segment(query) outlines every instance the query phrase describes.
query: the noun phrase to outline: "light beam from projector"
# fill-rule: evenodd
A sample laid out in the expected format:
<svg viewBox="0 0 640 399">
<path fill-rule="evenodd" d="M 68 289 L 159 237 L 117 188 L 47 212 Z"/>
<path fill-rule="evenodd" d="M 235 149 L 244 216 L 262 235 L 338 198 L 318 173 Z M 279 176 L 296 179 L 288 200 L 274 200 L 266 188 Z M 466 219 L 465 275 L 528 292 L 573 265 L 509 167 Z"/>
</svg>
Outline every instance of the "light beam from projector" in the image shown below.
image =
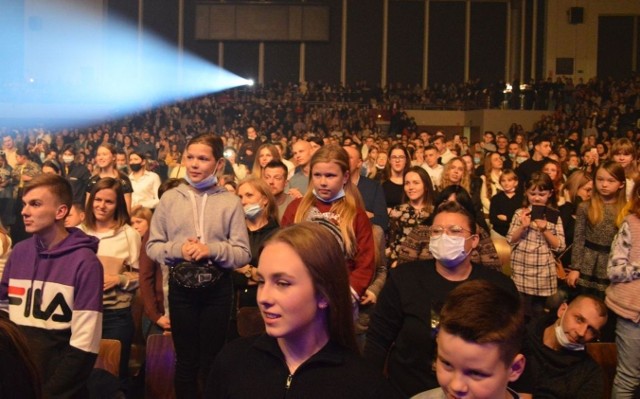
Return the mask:
<svg viewBox="0 0 640 399">
<path fill-rule="evenodd" d="M 138 110 L 247 84 L 251 82 L 185 51 L 180 58 L 178 49 L 145 31 L 141 37 L 135 27 L 110 15 L 106 18 L 89 3 L 78 0 L 47 0 L 33 3 L 18 17 L 25 21 L 24 32 L 25 51 L 23 60 L 3 57 L 3 62 L 19 63 L 25 73 L 16 80 L 16 66 L 0 69 L 0 88 L 5 94 L 0 94 L 0 126 L 7 126 L 7 121 L 18 114 L 24 118 L 50 118 L 48 107 L 55 105 L 56 110 L 55 120 L 62 124 L 123 116 Z M 16 32 L 6 31 L 15 28 L 14 24 L 7 27 L 0 26 L 0 54 L 10 46 L 6 38 L 15 38 Z M 13 76 L 3 76 L 2 70 L 14 71 Z"/>
</svg>

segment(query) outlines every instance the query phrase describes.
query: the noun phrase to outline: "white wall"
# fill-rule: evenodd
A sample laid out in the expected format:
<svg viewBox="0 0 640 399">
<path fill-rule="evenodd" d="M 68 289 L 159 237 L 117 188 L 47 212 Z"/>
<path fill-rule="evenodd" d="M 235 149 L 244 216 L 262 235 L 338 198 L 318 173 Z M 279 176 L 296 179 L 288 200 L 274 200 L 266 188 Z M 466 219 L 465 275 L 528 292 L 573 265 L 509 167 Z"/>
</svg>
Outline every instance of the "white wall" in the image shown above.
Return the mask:
<svg viewBox="0 0 640 399">
<path fill-rule="evenodd" d="M 545 41 L 546 45 L 545 62 L 546 69 L 543 75 L 555 77 L 555 64 L 556 58 L 574 58 L 574 79 L 583 78 L 585 81 L 597 75 L 597 51 L 598 17 L 602 15 L 612 16 L 617 15 L 640 15 L 640 1 L 636 0 L 547 0 L 547 28 Z M 584 24 L 570 24 L 567 13 L 570 7 L 584 7 Z"/>
</svg>

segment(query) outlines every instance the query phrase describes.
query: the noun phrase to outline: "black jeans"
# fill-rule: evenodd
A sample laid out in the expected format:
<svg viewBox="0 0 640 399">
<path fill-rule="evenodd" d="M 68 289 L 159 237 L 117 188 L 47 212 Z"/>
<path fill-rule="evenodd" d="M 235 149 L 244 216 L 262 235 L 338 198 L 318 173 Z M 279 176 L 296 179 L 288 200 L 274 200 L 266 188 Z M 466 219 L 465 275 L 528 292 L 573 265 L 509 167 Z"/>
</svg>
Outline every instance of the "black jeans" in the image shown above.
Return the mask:
<svg viewBox="0 0 640 399">
<path fill-rule="evenodd" d="M 171 322 L 171 328 L 176 354 L 176 364 L 175 383 L 176 395 L 178 399 L 194 399 L 199 397 L 199 386 L 204 388 L 210 367 L 215 357 L 225 343 L 227 330 L 232 304 L 232 284 L 230 272 L 225 272 L 220 279 L 213 286 L 199 289 L 190 289 L 181 287 L 170 280 L 169 285 L 169 303 Z"/>
</svg>

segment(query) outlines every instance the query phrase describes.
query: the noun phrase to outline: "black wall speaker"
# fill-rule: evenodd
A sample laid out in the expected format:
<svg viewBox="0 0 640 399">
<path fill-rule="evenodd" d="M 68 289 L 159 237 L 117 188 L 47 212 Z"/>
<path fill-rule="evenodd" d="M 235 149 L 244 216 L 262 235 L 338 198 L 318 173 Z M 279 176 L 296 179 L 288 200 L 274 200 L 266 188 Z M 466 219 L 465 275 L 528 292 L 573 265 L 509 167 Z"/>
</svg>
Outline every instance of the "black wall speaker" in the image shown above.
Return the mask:
<svg viewBox="0 0 640 399">
<path fill-rule="evenodd" d="M 584 7 L 571 7 L 568 12 L 569 16 L 569 23 L 572 24 L 580 24 L 584 22 Z"/>
</svg>

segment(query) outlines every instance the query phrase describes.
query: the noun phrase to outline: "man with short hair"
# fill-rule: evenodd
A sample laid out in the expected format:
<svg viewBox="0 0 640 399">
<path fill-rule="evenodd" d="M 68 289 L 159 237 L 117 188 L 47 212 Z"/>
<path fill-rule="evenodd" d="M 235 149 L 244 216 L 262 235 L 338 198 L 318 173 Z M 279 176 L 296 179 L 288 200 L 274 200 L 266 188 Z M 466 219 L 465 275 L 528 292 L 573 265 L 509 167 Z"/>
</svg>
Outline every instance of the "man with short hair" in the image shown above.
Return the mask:
<svg viewBox="0 0 640 399">
<path fill-rule="evenodd" d="M 278 207 L 278 211 L 279 223 L 287 207 L 292 202 L 293 197 L 285 192 L 285 188 L 287 183 L 287 168 L 285 164 L 278 160 L 271 160 L 265 167 L 262 173 L 262 178 L 268 185 Z"/>
<path fill-rule="evenodd" d="M 253 126 L 249 126 L 246 131 L 247 135 L 247 139 L 242 145 L 238 153 L 239 157 L 238 162 L 245 165 L 249 169 L 247 170 L 252 170 L 257 151 L 261 144 L 256 130 Z"/>
<path fill-rule="evenodd" d="M 503 169 L 513 169 L 513 162 L 509 155 L 508 145 L 509 143 L 507 138 L 503 134 L 499 134 L 496 139 L 496 152 L 500 155 L 503 162 Z"/>
<path fill-rule="evenodd" d="M 148 154 L 154 161 L 157 157 L 157 152 L 154 144 L 151 140 L 149 131 L 145 129 L 142 133 L 141 140 L 136 148 L 136 152 L 138 152 L 146 156 Z"/>
<path fill-rule="evenodd" d="M 456 156 L 447 148 L 445 139 L 444 134 L 441 135 L 436 135 L 432 142 L 432 146 L 436 148 L 438 152 L 438 157 L 440 158 L 439 163 L 444 166 L 449 160 Z"/>
<path fill-rule="evenodd" d="M 485 153 L 492 152 L 496 152 L 495 135 L 492 131 L 486 131 L 483 136 L 483 142 L 481 146 L 485 152 Z"/>
<path fill-rule="evenodd" d="M 595 341 L 600 336 L 600 331 L 607 321 L 607 308 L 603 301 L 592 295 L 580 295 L 568 304 L 563 302 L 556 312 L 552 312 L 531 324 L 528 328 L 524 343 L 523 352 L 527 360 L 527 366 L 520 380 L 510 386 L 520 393 L 531 393 L 533 397 L 577 399 L 583 398 L 588 399 L 602 397 L 604 389 L 602 368 L 585 352 L 585 344 Z"/>
<path fill-rule="evenodd" d="M 421 166 L 426 170 L 430 177 L 433 185 L 433 189 L 436 190 L 440 188 L 442 177 L 444 166 L 438 163 L 439 153 L 436 147 L 432 145 L 424 147 L 424 158 L 425 162 Z"/>
<path fill-rule="evenodd" d="M 289 182 L 290 190 L 295 190 L 295 197 L 301 197 L 306 193 L 308 185 L 310 168 L 310 162 L 312 155 L 312 148 L 310 143 L 305 140 L 299 140 L 292 146 L 293 158 L 296 164 L 296 172 Z"/>
<path fill-rule="evenodd" d="M 7 161 L 14 170 L 17 164 L 16 155 L 16 148 L 15 143 L 12 136 L 6 133 L 3 138 L 3 150 L 5 154 Z"/>
<path fill-rule="evenodd" d="M 373 180 L 360 174 L 361 167 L 363 162 L 361 156 L 361 151 L 353 146 L 343 146 L 349 156 L 350 170 L 350 178 L 353 184 L 358 188 L 364 203 L 367 215 L 373 224 L 380 226 L 384 232 L 389 226 L 386 201 L 384 196 L 384 192 L 381 185 Z"/>
<path fill-rule="evenodd" d="M 532 174 L 535 172 L 541 171 L 544 164 L 547 160 L 552 151 L 551 140 L 547 135 L 542 135 L 534 138 L 534 151 L 532 157 L 523 162 L 518 166 L 517 171 L 521 189 L 522 189 L 526 186 L 530 179 Z"/>
<path fill-rule="evenodd" d="M 88 398 L 86 383 L 95 363 L 99 349 L 102 329 L 102 306 L 103 274 L 102 267 L 96 255 L 99 239 L 88 236 L 77 228 L 64 228 L 65 219 L 71 207 L 72 195 L 71 185 L 62 177 L 52 174 L 42 174 L 30 181 L 24 190 L 22 215 L 26 231 L 34 236 L 17 244 L 8 259 L 0 285 L 0 306 L 19 327 L 25 335 L 42 379 L 44 398 Z"/>
</svg>

